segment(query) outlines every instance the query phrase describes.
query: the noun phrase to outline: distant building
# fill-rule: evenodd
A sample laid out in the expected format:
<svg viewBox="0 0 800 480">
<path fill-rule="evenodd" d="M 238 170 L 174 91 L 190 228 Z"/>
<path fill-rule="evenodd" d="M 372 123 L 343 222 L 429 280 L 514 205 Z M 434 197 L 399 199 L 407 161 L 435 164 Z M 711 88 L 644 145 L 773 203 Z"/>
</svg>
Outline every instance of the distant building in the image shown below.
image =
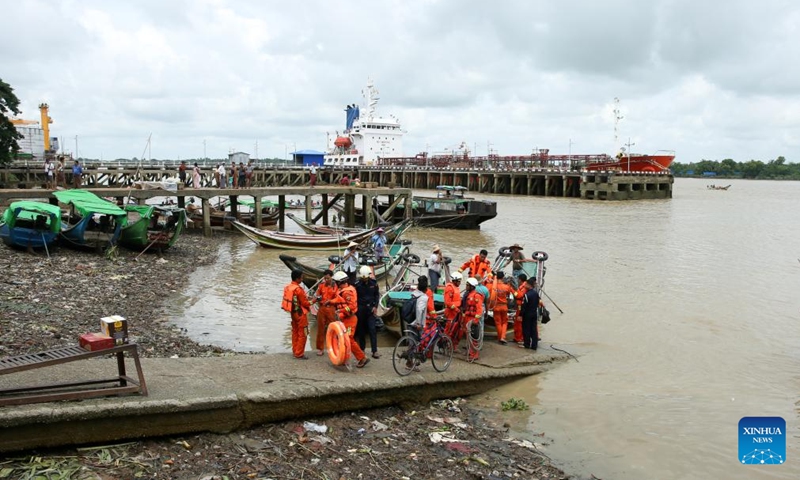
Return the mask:
<svg viewBox="0 0 800 480">
<path fill-rule="evenodd" d="M 716 172 L 708 171 L 704 171 L 703 174 L 703 176 L 708 177 L 713 177 L 717 175 L 717 173 Z"/>
<path fill-rule="evenodd" d="M 249 163 L 250 159 L 250 154 L 242 152 L 237 152 L 233 153 L 230 153 L 228 158 L 229 162 L 233 162 L 237 164 L 241 162 L 245 164 Z"/>
<path fill-rule="evenodd" d="M 309 165 L 315 164 L 319 167 L 323 164 L 324 158 L 324 152 L 317 151 L 313 150 L 301 150 L 299 151 L 291 152 L 293 157 L 293 163 L 296 165 L 311 166 Z"/>
</svg>

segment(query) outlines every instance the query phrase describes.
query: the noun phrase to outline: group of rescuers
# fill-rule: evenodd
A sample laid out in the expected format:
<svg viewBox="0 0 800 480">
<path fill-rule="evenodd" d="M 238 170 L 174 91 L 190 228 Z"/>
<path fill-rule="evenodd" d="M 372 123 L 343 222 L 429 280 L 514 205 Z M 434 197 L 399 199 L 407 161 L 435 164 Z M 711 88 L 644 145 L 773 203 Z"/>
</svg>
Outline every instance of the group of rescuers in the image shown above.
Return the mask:
<svg viewBox="0 0 800 480">
<path fill-rule="evenodd" d="M 538 313 L 541 302 L 535 278 L 528 278 L 522 269 L 523 252 L 520 244 L 511 245 L 512 278 L 508 278 L 502 271 L 492 272 L 487 250 L 482 250 L 468 260 L 456 271 L 452 272 L 444 290 L 444 313 L 445 328 L 456 349 L 462 338 L 468 338 L 468 324 L 483 324 L 486 313 L 492 309 L 499 343 L 505 345 L 508 325 L 509 303 L 516 303 L 516 313 L 513 324 L 514 342 L 521 348 L 538 349 Z M 352 278 L 344 271 L 326 270 L 310 301 L 302 285 L 303 273 L 299 270 L 291 271 L 291 282 L 285 286 L 281 307 L 291 315 L 292 354 L 297 359 L 308 359 L 305 350 L 308 333 L 308 314 L 313 303 L 318 303 L 316 345 L 317 355 L 322 356 L 325 350 L 326 331 L 329 324 L 337 320 L 342 321 L 347 331 L 350 347 L 360 369 L 370 361 L 364 352 L 367 332 L 370 337 L 372 358 L 379 359 L 375 321 L 380 294 L 379 286 L 370 266 L 360 266 L 357 277 Z M 428 263 L 428 276 L 419 275 L 416 289 L 412 291 L 412 299 L 415 303 L 415 319 L 408 325 L 421 334 L 422 339 L 429 338 L 436 327 L 437 315 L 434 306 L 434 292 L 429 285 L 439 286 L 439 277 L 444 261 L 440 247 L 435 245 Z M 468 341 L 468 359 L 474 362 L 479 356 L 479 351 Z M 357 244 L 351 242 L 344 254 L 355 253 Z M 469 274 L 463 294 L 460 289 L 466 270 Z M 496 301 L 491 306 L 489 301 L 493 287 Z M 498 280 L 494 287 L 493 274 Z"/>
</svg>

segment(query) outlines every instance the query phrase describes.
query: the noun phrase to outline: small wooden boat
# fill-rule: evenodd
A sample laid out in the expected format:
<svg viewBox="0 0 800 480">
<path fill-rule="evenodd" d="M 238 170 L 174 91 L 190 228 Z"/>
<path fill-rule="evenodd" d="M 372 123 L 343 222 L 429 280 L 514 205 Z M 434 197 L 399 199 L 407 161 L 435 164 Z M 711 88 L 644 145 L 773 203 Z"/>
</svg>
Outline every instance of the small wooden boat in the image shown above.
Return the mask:
<svg viewBox="0 0 800 480">
<path fill-rule="evenodd" d="M 147 205 L 126 205 L 124 208 L 127 213 L 127 224 L 122 228 L 119 240 L 119 244 L 127 248 L 138 251 L 146 250 L 158 252 L 173 246 L 181 234 L 186 223 L 186 212 L 182 208 Z"/>
<path fill-rule="evenodd" d="M 332 226 L 318 225 L 302 219 L 291 213 L 287 213 L 286 216 L 295 222 L 302 229 L 307 233 L 312 234 L 347 234 L 359 232 L 365 229 L 358 227 Z M 396 229 L 393 225 L 383 226 L 388 242 L 393 242 L 396 238 L 398 232 L 402 233 L 406 229 Z M 407 220 L 407 225 L 411 227 L 411 222 Z"/>
<path fill-rule="evenodd" d="M 265 248 L 293 249 L 298 250 L 343 250 L 351 242 L 361 243 L 370 239 L 377 229 L 364 230 L 356 233 L 341 235 L 315 235 L 278 232 L 259 229 L 254 228 L 234 220 L 231 224 L 255 243 Z"/>
<path fill-rule="evenodd" d="M 4 213 L 0 222 L 0 237 L 5 244 L 12 247 L 27 248 L 48 248 L 54 245 L 61 230 L 61 212 L 60 207 L 46 203 L 30 201 L 17 201 L 11 203 Z"/>
<path fill-rule="evenodd" d="M 102 249 L 114 246 L 119 238 L 122 226 L 125 224 L 127 215 L 125 211 L 116 205 L 101 198 L 86 190 L 76 189 L 52 192 L 54 196 L 61 202 L 70 205 L 70 211 L 66 219 L 62 219 L 62 229 L 60 233 L 60 241 L 69 247 L 81 249 Z"/>
<path fill-rule="evenodd" d="M 721 186 L 711 185 L 707 185 L 707 189 L 712 190 L 721 190 L 726 191 L 733 185 Z"/>
<path fill-rule="evenodd" d="M 411 240 L 407 240 L 400 243 L 393 244 L 389 249 L 389 256 L 384 258 L 383 262 L 377 263 L 374 256 L 364 256 L 361 260 L 361 265 L 368 265 L 374 267 L 373 270 L 376 280 L 381 280 L 387 277 L 391 272 L 394 266 L 400 263 L 404 255 L 410 252 Z M 310 288 L 317 283 L 322 276 L 325 270 L 331 268 L 336 269 L 341 261 L 338 255 L 328 256 L 329 264 L 316 267 L 310 266 L 297 261 L 296 257 L 284 254 L 280 254 L 278 258 L 291 270 L 301 270 L 304 274 L 304 283 Z"/>
</svg>

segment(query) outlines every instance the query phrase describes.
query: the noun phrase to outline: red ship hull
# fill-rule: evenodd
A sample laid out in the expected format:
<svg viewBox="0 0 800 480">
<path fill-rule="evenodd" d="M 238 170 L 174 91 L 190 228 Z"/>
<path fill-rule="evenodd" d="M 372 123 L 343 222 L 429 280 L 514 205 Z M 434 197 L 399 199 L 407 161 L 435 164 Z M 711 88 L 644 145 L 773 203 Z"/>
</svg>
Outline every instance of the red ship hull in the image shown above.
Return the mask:
<svg viewBox="0 0 800 480">
<path fill-rule="evenodd" d="M 648 155 L 638 154 L 631 154 L 630 157 L 626 156 L 619 156 L 606 162 L 590 162 L 584 168 L 591 171 L 606 170 L 628 171 L 635 172 L 660 172 L 668 169 L 674 160 L 675 154 Z"/>
</svg>

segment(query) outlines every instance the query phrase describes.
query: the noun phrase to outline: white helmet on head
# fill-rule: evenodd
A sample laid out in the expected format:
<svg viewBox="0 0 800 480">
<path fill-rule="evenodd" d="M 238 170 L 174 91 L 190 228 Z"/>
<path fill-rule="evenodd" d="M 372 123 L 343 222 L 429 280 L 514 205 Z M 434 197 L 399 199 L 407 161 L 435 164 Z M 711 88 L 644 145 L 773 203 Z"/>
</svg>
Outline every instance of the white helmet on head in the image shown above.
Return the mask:
<svg viewBox="0 0 800 480">
<path fill-rule="evenodd" d="M 473 287 L 477 287 L 479 283 L 477 279 L 473 277 L 471 277 L 467 279 L 467 284 L 473 286 Z"/>
<path fill-rule="evenodd" d="M 333 275 L 332 279 L 337 282 L 348 280 L 348 276 L 345 272 L 341 271 L 336 271 Z"/>
<path fill-rule="evenodd" d="M 463 278 L 462 274 L 456 271 L 455 271 L 451 273 L 451 280 L 454 281 L 461 281 Z"/>
<path fill-rule="evenodd" d="M 369 266 L 363 265 L 365 266 L 360 267 L 359 271 L 359 275 L 362 277 L 369 277 L 371 273 L 371 270 Z"/>
</svg>

